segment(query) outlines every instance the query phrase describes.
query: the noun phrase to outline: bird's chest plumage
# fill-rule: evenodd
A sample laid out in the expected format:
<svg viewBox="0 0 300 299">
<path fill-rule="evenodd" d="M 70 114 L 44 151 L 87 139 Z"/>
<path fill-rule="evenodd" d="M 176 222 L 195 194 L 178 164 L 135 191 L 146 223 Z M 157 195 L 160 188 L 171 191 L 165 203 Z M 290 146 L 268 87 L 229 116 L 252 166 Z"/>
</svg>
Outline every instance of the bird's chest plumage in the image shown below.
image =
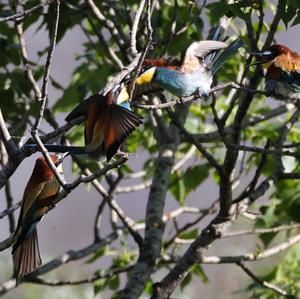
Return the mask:
<svg viewBox="0 0 300 299">
<path fill-rule="evenodd" d="M 202 69 L 189 73 L 185 73 L 175 70 L 170 70 L 166 68 L 157 68 L 157 71 L 155 75 L 154 82 L 160 85 L 167 90 L 172 93 L 180 97 L 185 96 L 189 96 L 193 95 L 197 90 L 202 96 L 206 96 L 209 94 L 212 81 L 212 79 L 207 72 Z"/>
</svg>

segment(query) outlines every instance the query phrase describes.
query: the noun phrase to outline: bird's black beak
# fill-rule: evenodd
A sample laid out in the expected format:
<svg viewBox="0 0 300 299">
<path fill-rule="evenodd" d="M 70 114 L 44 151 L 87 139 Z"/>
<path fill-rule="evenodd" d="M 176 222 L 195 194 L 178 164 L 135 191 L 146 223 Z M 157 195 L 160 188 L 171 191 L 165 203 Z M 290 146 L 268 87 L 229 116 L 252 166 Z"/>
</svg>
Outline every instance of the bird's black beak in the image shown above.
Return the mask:
<svg viewBox="0 0 300 299">
<path fill-rule="evenodd" d="M 264 56 L 264 52 L 251 52 L 248 54 L 255 56 L 261 57 Z"/>
<path fill-rule="evenodd" d="M 58 154 L 56 155 L 60 158 L 59 159 L 55 164 L 56 167 L 60 165 L 63 161 L 63 160 L 71 153 L 67 152 L 62 154 Z"/>
<path fill-rule="evenodd" d="M 260 65 L 265 63 L 271 60 L 272 59 L 271 55 L 273 54 L 269 51 L 264 51 L 266 52 L 249 52 L 249 54 L 255 56 L 257 59 L 257 61 L 246 66 L 248 67 L 256 65 Z"/>
<path fill-rule="evenodd" d="M 260 60 L 268 61 L 274 58 L 274 54 L 270 51 L 267 50 L 263 52 L 250 52 L 249 54 L 254 56 L 258 58 Z"/>
</svg>

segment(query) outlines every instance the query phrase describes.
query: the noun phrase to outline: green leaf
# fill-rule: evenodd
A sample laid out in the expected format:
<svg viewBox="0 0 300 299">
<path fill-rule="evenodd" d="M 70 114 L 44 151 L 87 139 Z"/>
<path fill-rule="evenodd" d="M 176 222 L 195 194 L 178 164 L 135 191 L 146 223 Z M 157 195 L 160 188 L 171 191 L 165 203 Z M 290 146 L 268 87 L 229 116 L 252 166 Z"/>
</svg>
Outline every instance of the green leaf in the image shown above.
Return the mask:
<svg viewBox="0 0 300 299">
<path fill-rule="evenodd" d="M 108 287 L 112 290 L 117 290 L 120 284 L 120 280 L 118 275 L 116 275 L 112 277 L 108 280 Z"/>
<path fill-rule="evenodd" d="M 105 246 L 96 251 L 90 259 L 85 262 L 88 264 L 92 263 L 94 262 L 100 258 L 107 253 L 109 249 L 107 248 L 109 247 Z"/>
<path fill-rule="evenodd" d="M 189 272 L 181 282 L 180 285 L 181 290 L 182 290 L 190 284 L 192 280 L 192 276 L 190 272 Z"/>
<path fill-rule="evenodd" d="M 179 237 L 182 239 L 190 240 L 191 239 L 196 239 L 198 236 L 198 231 L 197 229 L 193 229 L 193 230 L 180 234 Z"/>
<path fill-rule="evenodd" d="M 107 280 L 105 279 L 98 279 L 100 280 L 96 280 L 94 283 L 94 294 L 95 296 L 99 293 L 104 289 L 105 289 L 107 284 Z"/>
<path fill-rule="evenodd" d="M 204 271 L 201 265 L 200 264 L 196 264 L 191 268 L 191 272 L 197 276 L 199 278 L 200 278 L 203 283 L 208 283 L 209 281 L 209 280 Z"/>
<path fill-rule="evenodd" d="M 223 2 L 216 2 L 214 3 L 206 5 L 207 9 L 208 7 L 210 20 L 212 24 L 217 24 L 222 16 L 226 15 L 229 11 L 229 6 L 227 3 Z"/>
<path fill-rule="evenodd" d="M 188 194 L 194 190 L 208 177 L 210 168 L 208 164 L 204 164 L 202 165 L 198 165 L 193 167 L 189 167 L 185 172 L 177 171 L 172 174 L 169 185 L 169 189 L 170 191 L 180 204 L 183 204 Z"/>
<path fill-rule="evenodd" d="M 290 5 L 288 5 L 286 9 L 282 14 L 282 19 L 284 24 L 285 24 L 287 30 L 288 26 L 288 23 L 295 17 L 296 13 L 296 8 L 294 6 Z"/>
</svg>

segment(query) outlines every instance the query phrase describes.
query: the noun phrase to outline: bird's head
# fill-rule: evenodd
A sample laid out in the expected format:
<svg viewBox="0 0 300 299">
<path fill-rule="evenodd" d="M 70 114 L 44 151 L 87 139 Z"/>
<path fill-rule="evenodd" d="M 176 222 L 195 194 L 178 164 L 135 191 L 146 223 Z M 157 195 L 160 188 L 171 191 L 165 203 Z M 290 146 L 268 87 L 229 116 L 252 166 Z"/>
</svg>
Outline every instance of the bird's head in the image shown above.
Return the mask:
<svg viewBox="0 0 300 299">
<path fill-rule="evenodd" d="M 67 153 L 63 153 L 51 155 L 50 156 L 56 167 L 58 172 L 61 174 L 63 174 L 63 170 L 62 163 L 65 158 L 71 153 L 69 152 L 65 152 Z"/>
<path fill-rule="evenodd" d="M 46 181 L 50 180 L 53 176 L 53 173 L 46 160 L 44 156 L 40 156 L 36 161 L 32 176 L 33 175 L 37 180 L 42 181 Z M 67 155 L 67 153 L 63 155 L 53 154 L 49 155 L 51 159 L 55 165 L 59 173 L 63 174 L 62 162 L 63 160 Z"/>
<path fill-rule="evenodd" d="M 250 53 L 256 57 L 258 62 L 254 64 L 262 64 L 264 68 L 268 68 L 278 56 L 283 54 L 287 54 L 290 52 L 291 52 L 288 48 L 282 45 L 278 44 L 274 44 L 265 50 L 266 51 Z"/>
<path fill-rule="evenodd" d="M 128 87 L 130 85 L 126 85 L 122 83 L 121 83 L 112 88 L 106 95 L 107 101 L 109 103 L 121 104 L 129 100 L 129 96 Z"/>
</svg>

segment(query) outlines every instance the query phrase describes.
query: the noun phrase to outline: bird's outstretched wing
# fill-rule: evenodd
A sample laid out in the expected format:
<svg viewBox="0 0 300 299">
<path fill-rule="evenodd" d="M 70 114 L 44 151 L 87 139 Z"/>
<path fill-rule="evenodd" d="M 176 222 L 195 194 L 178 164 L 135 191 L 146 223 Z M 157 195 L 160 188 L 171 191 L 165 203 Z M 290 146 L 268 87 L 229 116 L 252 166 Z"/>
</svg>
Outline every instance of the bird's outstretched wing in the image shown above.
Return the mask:
<svg viewBox="0 0 300 299">
<path fill-rule="evenodd" d="M 106 155 L 109 161 L 117 151 L 121 144 L 123 143 L 133 130 L 142 123 L 140 117 L 135 114 L 127 109 L 121 106 L 117 105 L 111 105 L 109 108 L 107 118 L 108 116 L 109 121 L 106 121 L 104 125 L 104 139 Z"/>
<path fill-rule="evenodd" d="M 87 110 L 87 108 L 91 100 L 89 98 L 81 102 L 69 113 L 65 119 L 68 122 L 73 120 L 81 116 L 86 116 Z"/>
</svg>

